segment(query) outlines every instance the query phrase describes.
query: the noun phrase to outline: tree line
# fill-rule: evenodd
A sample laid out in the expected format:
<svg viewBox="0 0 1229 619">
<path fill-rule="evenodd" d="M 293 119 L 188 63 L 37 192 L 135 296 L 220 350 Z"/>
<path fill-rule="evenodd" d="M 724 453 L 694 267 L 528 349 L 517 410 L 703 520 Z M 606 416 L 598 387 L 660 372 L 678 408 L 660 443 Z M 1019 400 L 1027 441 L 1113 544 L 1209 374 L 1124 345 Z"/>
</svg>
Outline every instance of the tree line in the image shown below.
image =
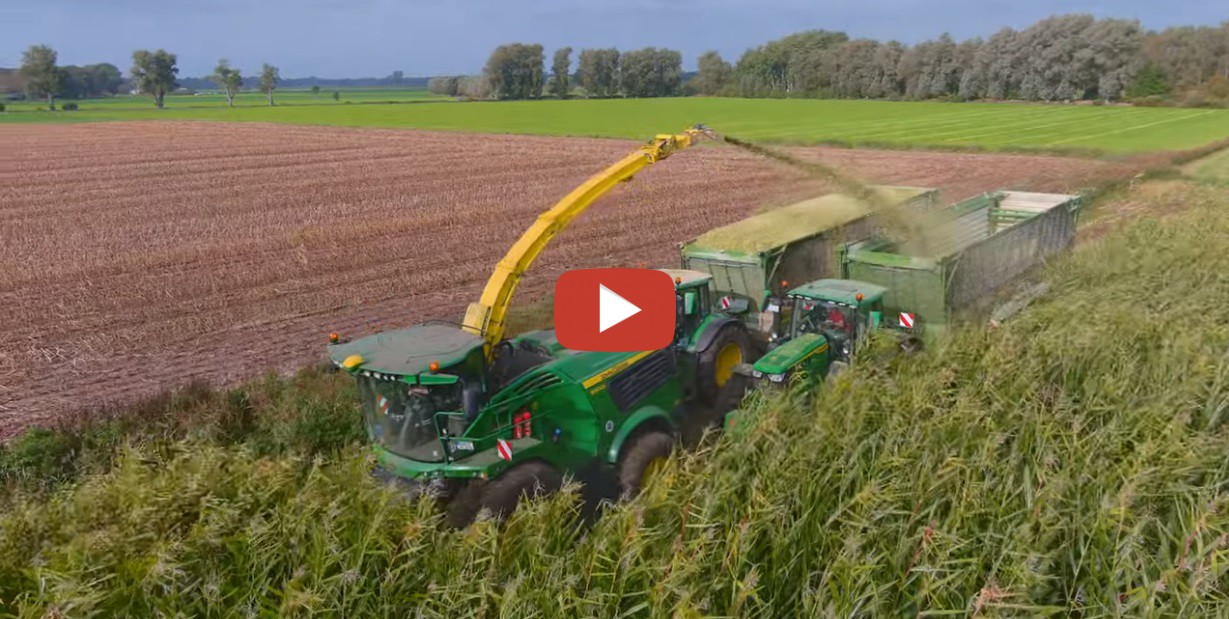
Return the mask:
<svg viewBox="0 0 1229 619">
<path fill-rule="evenodd" d="M 582 49 L 579 54 L 576 73 L 571 72 L 573 48 L 567 46 L 553 53 L 550 73 L 545 72 L 545 55 L 542 45 L 515 43 L 498 46 L 488 59 L 482 75 L 437 77 L 429 80 L 428 88 L 432 93 L 470 98 L 529 99 L 538 98 L 546 94 L 561 98 L 569 96 L 578 85 L 588 96 L 609 97 L 621 95 L 631 97 L 663 97 L 683 94 L 682 54 L 675 50 L 652 47 L 621 52 L 616 49 Z"/>
<path fill-rule="evenodd" d="M 54 109 L 56 98 L 77 99 L 118 93 L 125 83 L 119 68 L 106 63 L 81 67 L 57 65 L 58 54 L 47 45 L 33 45 L 24 52 L 20 72 L 25 82 L 27 96 L 48 100 L 48 109 Z M 163 49 L 134 51 L 129 80 L 134 90 L 142 94 L 151 95 L 155 106 L 160 109 L 164 108 L 166 94 L 178 88 L 177 56 Z M 238 68 L 232 67 L 227 60 L 221 59 L 210 78 L 224 93 L 230 106 L 244 81 Z M 266 63 L 257 82 L 270 107 L 275 105 L 274 94 L 281 80 L 278 68 Z M 313 92 L 318 94 L 319 88 L 314 87 Z"/>
<path fill-rule="evenodd" d="M 542 45 L 517 43 L 499 46 L 490 55 L 482 75 L 434 78 L 427 84 L 433 93 L 474 98 L 521 99 L 578 94 L 593 97 L 656 97 L 694 94 L 751 97 L 783 97 L 976 100 L 980 99 L 1054 101 L 1176 98 L 1187 104 L 1229 100 L 1229 21 L 1217 27 L 1176 27 L 1147 32 L 1138 21 L 1072 14 L 1049 17 L 1021 30 L 1005 28 L 989 37 L 957 41 L 948 34 L 913 45 L 850 37 L 844 32 L 814 30 L 796 33 L 748 50 L 733 64 L 711 50 L 697 58 L 697 72 L 684 83 L 680 52 L 655 48 L 620 52 L 616 49 L 581 49 L 575 73 L 570 73 L 572 48 L 556 49 L 549 74 L 546 70 Z"/>
<path fill-rule="evenodd" d="M 849 38 L 845 33 L 820 30 L 797 33 L 748 50 L 732 66 L 713 51 L 700 57 L 694 88 L 699 94 L 753 97 L 818 97 L 908 99 L 1016 99 L 1046 101 L 1075 100 L 1114 100 L 1177 95 L 1197 104 L 1201 96 L 1229 98 L 1229 21 L 1218 27 L 1179 27 L 1147 32 L 1136 20 L 1095 18 L 1081 13 L 1049 17 L 1021 30 L 1005 28 L 986 39 L 976 38 L 958 42 L 948 35 L 910 46 L 901 43 Z"/>
</svg>

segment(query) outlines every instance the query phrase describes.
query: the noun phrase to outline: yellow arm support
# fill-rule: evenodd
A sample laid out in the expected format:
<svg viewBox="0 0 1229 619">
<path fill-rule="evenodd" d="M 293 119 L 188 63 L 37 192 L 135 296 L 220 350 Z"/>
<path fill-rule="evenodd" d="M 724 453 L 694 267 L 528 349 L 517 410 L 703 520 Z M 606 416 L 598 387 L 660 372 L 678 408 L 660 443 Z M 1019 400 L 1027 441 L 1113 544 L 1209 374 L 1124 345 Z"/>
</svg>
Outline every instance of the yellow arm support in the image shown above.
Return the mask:
<svg viewBox="0 0 1229 619">
<path fill-rule="evenodd" d="M 479 302 L 469 304 L 463 324 L 465 330 L 483 337 L 488 361 L 492 355 L 495 347 L 503 338 L 506 317 L 512 296 L 523 275 L 550 241 L 576 217 L 582 213 L 597 199 L 619 183 L 628 181 L 642 168 L 665 158 L 674 152 L 690 146 L 702 136 L 710 135 L 707 129 L 699 126 L 676 135 L 659 135 L 652 141 L 582 184 L 536 220 L 524 233 L 497 265 L 486 286 Z"/>
</svg>

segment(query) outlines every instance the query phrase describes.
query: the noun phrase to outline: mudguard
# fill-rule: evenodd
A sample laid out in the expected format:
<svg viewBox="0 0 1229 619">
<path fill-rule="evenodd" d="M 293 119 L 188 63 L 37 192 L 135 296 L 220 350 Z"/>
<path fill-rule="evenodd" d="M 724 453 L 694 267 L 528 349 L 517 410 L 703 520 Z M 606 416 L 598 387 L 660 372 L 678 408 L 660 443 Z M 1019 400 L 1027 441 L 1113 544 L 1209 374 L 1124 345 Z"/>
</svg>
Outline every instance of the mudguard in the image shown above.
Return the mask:
<svg viewBox="0 0 1229 619">
<path fill-rule="evenodd" d="M 704 351 L 711 346 L 717 335 L 722 329 L 731 324 L 738 324 L 741 328 L 745 328 L 741 320 L 735 317 L 725 316 L 726 317 L 715 318 L 708 322 L 702 327 L 702 331 L 696 339 L 693 348 L 693 352 L 699 353 Z"/>
<path fill-rule="evenodd" d="M 658 421 L 662 422 L 667 428 L 673 428 L 673 423 L 671 417 L 665 410 L 655 406 L 646 406 L 637 410 L 621 424 L 609 449 L 606 458 L 607 464 L 617 464 L 618 456 L 626 440 L 647 423 L 652 423 Z"/>
</svg>

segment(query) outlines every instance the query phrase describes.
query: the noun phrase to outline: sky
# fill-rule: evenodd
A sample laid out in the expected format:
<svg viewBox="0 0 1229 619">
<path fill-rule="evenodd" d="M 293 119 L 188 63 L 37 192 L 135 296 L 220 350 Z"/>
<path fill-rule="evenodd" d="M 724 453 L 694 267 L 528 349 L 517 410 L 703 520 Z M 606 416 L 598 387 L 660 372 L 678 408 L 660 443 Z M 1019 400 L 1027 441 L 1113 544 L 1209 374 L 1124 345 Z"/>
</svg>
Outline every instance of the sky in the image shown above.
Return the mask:
<svg viewBox="0 0 1229 619">
<path fill-rule="evenodd" d="M 1021 28 L 1054 13 L 1084 12 L 1100 16 L 1138 19 L 1150 30 L 1175 25 L 1214 25 L 1229 18 L 1224 3 L 1211 0 L 862 0 L 837 2 L 817 0 L 355 0 L 0 0 L 0 67 L 17 67 L 23 50 L 31 44 L 48 44 L 59 52 L 60 65 L 111 62 L 126 71 L 133 50 L 164 48 L 178 55 L 181 76 L 202 76 L 211 73 L 219 58 L 226 58 L 249 74 L 266 61 L 279 67 L 284 77 L 348 77 L 385 76 L 399 69 L 407 76 L 479 73 L 491 49 L 504 42 L 543 43 L 548 55 L 557 47 L 616 47 L 623 50 L 651 46 L 679 49 L 689 70 L 701 52 L 714 48 L 732 62 L 746 49 L 794 32 L 818 28 L 848 32 L 852 36 L 914 43 L 948 32 L 958 39 L 989 35 L 1003 26 Z"/>
</svg>

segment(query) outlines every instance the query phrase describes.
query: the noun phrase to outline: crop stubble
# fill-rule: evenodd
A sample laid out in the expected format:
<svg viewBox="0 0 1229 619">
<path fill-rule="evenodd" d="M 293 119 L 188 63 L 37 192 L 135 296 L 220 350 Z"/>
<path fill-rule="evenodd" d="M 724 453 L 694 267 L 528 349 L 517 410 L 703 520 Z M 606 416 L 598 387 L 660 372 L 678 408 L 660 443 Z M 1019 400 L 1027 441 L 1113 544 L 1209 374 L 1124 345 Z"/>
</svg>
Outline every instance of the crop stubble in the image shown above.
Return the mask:
<svg viewBox="0 0 1229 619">
<path fill-rule="evenodd" d="M 285 372 L 322 358 L 324 335 L 333 331 L 352 336 L 438 317 L 455 318 L 478 293 L 492 265 L 533 219 L 585 178 L 635 147 L 627 141 L 313 127 L 181 122 L 146 122 L 0 127 L 0 307 L 0 437 L 11 436 L 23 426 L 143 398 L 196 379 L 225 384 L 271 369 Z M 821 193 L 825 187 L 794 170 L 730 148 L 711 147 L 681 153 L 612 193 L 556 240 L 521 286 L 519 299 L 538 297 L 567 268 L 677 264 L 677 243 L 771 205 Z M 948 201 L 998 187 L 1070 191 L 1134 169 L 1127 163 L 1031 156 L 799 148 L 793 154 L 830 163 L 877 182 L 941 187 Z"/>
</svg>

